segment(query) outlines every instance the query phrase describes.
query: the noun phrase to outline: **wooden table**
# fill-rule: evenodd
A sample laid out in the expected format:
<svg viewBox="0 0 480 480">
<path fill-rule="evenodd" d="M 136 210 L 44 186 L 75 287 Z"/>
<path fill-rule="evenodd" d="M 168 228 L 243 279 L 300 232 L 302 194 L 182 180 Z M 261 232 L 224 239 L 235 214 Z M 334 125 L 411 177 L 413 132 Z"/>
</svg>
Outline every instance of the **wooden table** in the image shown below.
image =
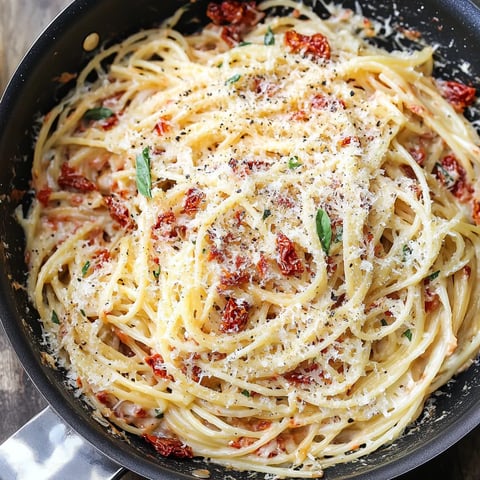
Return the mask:
<svg viewBox="0 0 480 480">
<path fill-rule="evenodd" d="M 0 0 L 0 93 L 4 89 L 10 76 L 26 51 L 36 37 L 52 18 L 68 4 L 69 0 Z M 0 419 L 0 443 L 7 438 L 28 420 L 44 407 L 46 403 L 26 375 L 10 346 L 2 329 L 0 329 Z M 403 476 L 400 480 L 426 479 L 459 480 L 480 480 L 480 426 L 456 445 L 426 465 L 407 475 Z M 130 478 L 139 478 L 130 474 Z"/>
</svg>

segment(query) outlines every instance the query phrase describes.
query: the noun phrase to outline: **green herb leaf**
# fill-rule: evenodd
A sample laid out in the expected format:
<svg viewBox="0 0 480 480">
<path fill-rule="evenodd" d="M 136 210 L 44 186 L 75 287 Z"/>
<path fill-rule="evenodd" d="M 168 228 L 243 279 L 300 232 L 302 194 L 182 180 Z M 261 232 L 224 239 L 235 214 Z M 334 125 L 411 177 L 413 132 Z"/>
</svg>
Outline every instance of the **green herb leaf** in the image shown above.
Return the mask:
<svg viewBox="0 0 480 480">
<path fill-rule="evenodd" d="M 324 252 L 328 254 L 331 245 L 332 235 L 331 221 L 327 213 L 322 209 L 318 209 L 316 216 L 316 230 Z"/>
<path fill-rule="evenodd" d="M 269 46 L 274 45 L 275 43 L 275 38 L 272 30 L 270 26 L 269 26 L 266 33 L 264 37 L 264 45 Z"/>
<path fill-rule="evenodd" d="M 87 260 L 83 266 L 82 269 L 82 276 L 85 276 L 87 273 L 90 267 L 90 261 Z"/>
<path fill-rule="evenodd" d="M 292 170 L 302 165 L 299 161 L 297 156 L 294 156 L 290 158 L 289 157 L 288 164 L 289 169 L 293 169 Z"/>
<path fill-rule="evenodd" d="M 159 418 L 157 419 L 163 418 L 164 414 L 164 412 L 160 409 L 155 409 L 155 418 Z"/>
<path fill-rule="evenodd" d="M 86 317 L 86 314 L 85 310 L 81 309 L 80 308 L 80 312 L 83 317 Z"/>
<path fill-rule="evenodd" d="M 52 323 L 57 324 L 57 325 L 60 324 L 59 318 L 55 310 L 52 310 L 51 319 Z"/>
<path fill-rule="evenodd" d="M 227 79 L 225 83 L 226 85 L 235 83 L 236 82 L 241 78 L 241 74 L 238 74 L 238 73 Z"/>
<path fill-rule="evenodd" d="M 402 336 L 405 336 L 410 342 L 412 339 L 412 333 L 410 329 L 405 330 L 402 334 Z"/>
<path fill-rule="evenodd" d="M 456 181 L 456 180 L 447 170 L 441 163 L 437 162 L 436 164 L 435 162 L 435 169 L 442 175 L 444 182 L 444 183 L 447 188 L 451 188 L 455 185 Z"/>
<path fill-rule="evenodd" d="M 268 218 L 271 214 L 271 211 L 269 209 L 265 209 L 262 216 L 262 220 L 264 220 Z"/>
<path fill-rule="evenodd" d="M 141 154 L 137 155 L 136 160 L 136 183 L 138 191 L 143 195 L 148 198 L 152 198 L 151 189 L 151 180 L 150 161 L 149 148 L 147 147 L 143 149 Z"/>
<path fill-rule="evenodd" d="M 388 325 L 387 321 L 383 318 L 381 320 L 381 324 L 382 326 L 386 326 Z"/>
<path fill-rule="evenodd" d="M 240 393 L 243 393 L 241 394 L 247 397 L 250 397 L 250 392 L 248 390 L 244 390 Z"/>
<path fill-rule="evenodd" d="M 406 243 L 403 247 L 402 252 L 403 250 L 402 262 L 406 262 L 408 258 L 412 253 L 412 251 L 411 247 L 407 244 Z"/>
<path fill-rule="evenodd" d="M 242 41 L 244 42 L 240 42 L 238 45 L 238 47 L 241 47 L 251 45 L 251 42 L 250 42 Z"/>
<path fill-rule="evenodd" d="M 86 111 L 83 117 L 83 119 L 96 121 L 105 119 L 111 117 L 114 113 L 111 109 L 104 107 L 96 107 Z"/>
<path fill-rule="evenodd" d="M 161 271 L 161 267 L 159 264 L 157 270 L 152 272 L 155 278 L 158 279 L 160 275 Z"/>
<path fill-rule="evenodd" d="M 336 233 L 334 242 L 337 243 L 342 242 L 343 240 L 343 224 L 336 229 Z"/>
<path fill-rule="evenodd" d="M 427 277 L 429 281 L 433 281 L 434 280 L 439 276 L 440 272 L 440 270 L 438 270 L 434 272 Z"/>
</svg>

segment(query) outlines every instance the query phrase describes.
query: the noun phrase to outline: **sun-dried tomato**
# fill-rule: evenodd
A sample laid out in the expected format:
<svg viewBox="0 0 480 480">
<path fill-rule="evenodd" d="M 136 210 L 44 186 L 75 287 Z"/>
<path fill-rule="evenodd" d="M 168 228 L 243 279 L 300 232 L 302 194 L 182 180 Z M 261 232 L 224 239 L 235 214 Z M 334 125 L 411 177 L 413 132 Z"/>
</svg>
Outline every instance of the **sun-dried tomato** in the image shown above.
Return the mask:
<svg viewBox="0 0 480 480">
<path fill-rule="evenodd" d="M 254 26 L 263 17 L 263 13 L 256 9 L 256 1 L 247 1 L 243 2 L 234 0 L 226 0 L 219 3 L 212 2 L 207 5 L 207 15 L 215 25 L 225 25 L 229 24 L 236 25 Z"/>
<path fill-rule="evenodd" d="M 243 448 L 248 447 L 257 441 L 257 439 L 253 437 L 247 437 L 243 436 L 229 442 L 229 446 L 233 448 L 239 449 Z"/>
<path fill-rule="evenodd" d="M 426 158 L 426 154 L 424 146 L 418 145 L 409 149 L 409 152 L 413 159 L 421 166 L 423 166 Z"/>
<path fill-rule="evenodd" d="M 176 218 L 175 214 L 171 211 L 167 211 L 162 213 L 158 215 L 157 220 L 153 228 L 155 229 L 159 229 L 160 228 L 164 225 L 170 225 L 175 223 L 176 219 Z"/>
<path fill-rule="evenodd" d="M 97 392 L 95 395 L 98 401 L 104 405 L 105 405 L 110 408 L 112 408 L 117 402 L 117 401 L 116 397 L 108 392 L 102 390 L 102 391 Z"/>
<path fill-rule="evenodd" d="M 430 288 L 426 287 L 425 289 L 425 293 L 424 306 L 426 313 L 430 313 L 435 311 L 436 310 L 437 310 L 440 305 L 440 299 L 439 295 L 435 292 L 431 292 Z"/>
<path fill-rule="evenodd" d="M 245 329 L 249 316 L 249 306 L 247 302 L 242 300 L 237 300 L 231 297 L 230 297 L 227 302 L 222 314 L 222 321 L 220 327 L 220 331 L 224 333 L 237 333 Z"/>
<path fill-rule="evenodd" d="M 311 373 L 319 369 L 319 365 L 315 363 L 308 365 L 301 365 L 294 370 L 286 373 L 283 376 L 289 383 L 297 385 L 307 385 L 313 383 L 313 378 Z"/>
<path fill-rule="evenodd" d="M 285 43 L 289 48 L 292 53 L 300 53 L 312 55 L 314 57 L 329 60 L 331 56 L 331 52 L 330 45 L 327 38 L 323 34 L 319 33 L 311 35 L 304 35 L 299 33 L 294 30 L 288 30 L 285 34 Z"/>
<path fill-rule="evenodd" d="M 145 362 L 152 368 L 153 372 L 157 377 L 173 381 L 174 379 L 172 375 L 168 373 L 163 357 L 157 353 L 152 355 L 145 358 Z"/>
<path fill-rule="evenodd" d="M 48 205 L 52 192 L 52 188 L 46 187 L 36 192 L 36 196 L 40 203 L 45 207 Z"/>
<path fill-rule="evenodd" d="M 84 176 L 76 172 L 74 168 L 70 167 L 67 163 L 63 163 L 61 167 L 61 171 L 58 180 L 58 184 L 61 189 L 72 189 L 81 192 L 86 192 L 98 190 L 95 184 Z"/>
<path fill-rule="evenodd" d="M 148 434 L 144 434 L 143 437 L 145 440 L 152 444 L 156 451 L 161 455 L 166 457 L 187 458 L 193 458 L 193 452 L 192 448 L 184 443 L 178 438 L 164 437 L 158 437 L 154 435 Z"/>
<path fill-rule="evenodd" d="M 475 101 L 476 95 L 476 89 L 456 81 L 439 81 L 438 84 L 442 95 L 453 107 L 458 113 L 462 113 L 466 107 L 470 106 Z"/>
<path fill-rule="evenodd" d="M 205 197 L 205 193 L 200 190 L 196 188 L 190 188 L 187 192 L 185 197 L 184 206 L 184 213 L 191 214 L 197 212 L 201 203 Z"/>
<path fill-rule="evenodd" d="M 256 94 L 261 95 L 265 95 L 270 98 L 274 96 L 279 89 L 279 84 L 266 80 L 265 78 L 259 75 L 255 75 L 252 80 L 252 89 Z"/>
<path fill-rule="evenodd" d="M 158 136 L 162 136 L 169 132 L 171 127 L 170 123 L 166 117 L 161 117 L 154 127 L 154 129 Z"/>
<path fill-rule="evenodd" d="M 105 249 L 100 249 L 95 252 L 94 269 L 98 269 L 102 267 L 105 263 L 109 261 L 111 257 L 110 252 L 109 250 L 104 248 Z"/>
<path fill-rule="evenodd" d="M 480 225 L 480 201 L 479 201 L 475 199 L 472 202 L 472 217 L 476 225 Z"/>
<path fill-rule="evenodd" d="M 177 225 L 177 218 L 173 211 L 167 211 L 159 214 L 155 223 L 152 228 L 152 237 L 156 239 L 160 237 L 167 238 L 173 238 L 178 236 L 182 236 L 185 232 L 186 227 Z"/>
<path fill-rule="evenodd" d="M 447 155 L 441 160 L 441 165 L 436 167 L 435 174 L 441 183 L 447 188 L 462 202 L 467 202 L 471 200 L 474 190 L 472 185 L 467 182 L 466 177 L 466 173 L 464 169 L 460 164 L 454 155 Z"/>
<path fill-rule="evenodd" d="M 107 131 L 113 128 L 118 122 L 118 118 L 117 114 L 113 114 L 106 118 L 100 121 L 100 124 L 103 130 Z"/>
<path fill-rule="evenodd" d="M 350 145 L 357 146 L 357 147 L 361 146 L 360 139 L 358 136 L 347 136 L 342 138 L 339 142 L 339 146 L 341 147 L 345 147 Z"/>
<path fill-rule="evenodd" d="M 124 228 L 129 229 L 133 229 L 135 224 L 133 220 L 130 215 L 128 208 L 117 198 L 110 195 L 106 195 L 104 199 L 109 211 L 110 216 L 118 223 Z"/>
<path fill-rule="evenodd" d="M 259 260 L 256 265 L 256 269 L 261 280 L 265 279 L 267 275 L 269 266 L 267 260 L 263 254 L 261 254 Z"/>
<path fill-rule="evenodd" d="M 223 25 L 221 33 L 221 37 L 229 46 L 233 46 L 241 42 L 245 33 L 253 26 L 257 24 L 265 14 L 257 9 L 255 1 L 242 2 L 233 0 L 228 0 L 220 3 L 210 3 L 207 8 L 207 15 L 215 25 Z"/>
<path fill-rule="evenodd" d="M 287 236 L 282 233 L 278 233 L 276 240 L 276 245 L 278 254 L 277 263 L 280 269 L 283 274 L 289 276 L 303 273 L 304 269 L 303 265 L 297 254 L 293 243 Z"/>
<path fill-rule="evenodd" d="M 227 289 L 230 287 L 234 287 L 239 286 L 248 282 L 250 278 L 250 275 L 246 269 L 239 268 L 233 271 L 224 270 L 220 278 L 220 289 L 223 290 Z"/>
<path fill-rule="evenodd" d="M 333 112 L 335 112 L 341 109 L 346 109 L 346 104 L 342 99 L 338 99 L 330 97 L 326 95 L 320 94 L 316 94 L 310 102 L 311 108 L 319 110 L 327 110 Z"/>
</svg>

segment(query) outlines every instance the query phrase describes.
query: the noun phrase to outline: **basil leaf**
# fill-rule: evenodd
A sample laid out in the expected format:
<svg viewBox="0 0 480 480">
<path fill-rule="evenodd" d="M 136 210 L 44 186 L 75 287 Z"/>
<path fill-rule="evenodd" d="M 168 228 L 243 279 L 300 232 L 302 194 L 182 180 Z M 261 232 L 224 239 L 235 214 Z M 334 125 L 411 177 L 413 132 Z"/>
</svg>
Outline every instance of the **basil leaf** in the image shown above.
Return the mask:
<svg viewBox="0 0 480 480">
<path fill-rule="evenodd" d="M 302 165 L 299 161 L 297 156 L 292 156 L 294 157 L 289 158 L 288 163 L 288 168 L 292 170 Z"/>
<path fill-rule="evenodd" d="M 316 216 L 316 230 L 324 252 L 328 254 L 331 245 L 332 235 L 331 221 L 327 213 L 322 209 L 318 209 Z"/>
<path fill-rule="evenodd" d="M 51 319 L 52 323 L 57 324 L 57 325 L 60 324 L 59 318 L 55 310 L 52 310 Z"/>
<path fill-rule="evenodd" d="M 274 45 L 275 43 L 275 38 L 270 26 L 269 26 L 266 33 L 264 37 L 264 45 L 269 46 Z"/>
<path fill-rule="evenodd" d="M 161 272 L 161 266 L 159 265 L 157 269 L 152 272 L 154 277 L 156 278 L 154 279 L 159 279 Z"/>
<path fill-rule="evenodd" d="M 96 121 L 104 119 L 111 117 L 114 113 L 113 111 L 108 108 L 104 107 L 98 107 L 87 110 L 84 115 L 83 118 L 87 120 L 92 120 Z"/>
<path fill-rule="evenodd" d="M 136 160 L 136 183 L 138 192 L 148 198 L 152 198 L 151 189 L 151 180 L 150 161 L 149 148 L 147 147 L 143 149 L 141 154 L 137 155 Z"/>
<path fill-rule="evenodd" d="M 238 73 L 227 79 L 225 83 L 226 85 L 231 84 L 236 82 L 241 78 L 241 74 L 238 74 Z"/>
<path fill-rule="evenodd" d="M 82 269 L 82 276 L 85 276 L 87 273 L 90 267 L 90 261 L 87 260 L 83 266 Z"/>
<path fill-rule="evenodd" d="M 427 277 L 429 281 L 433 281 L 434 280 L 439 276 L 440 272 L 440 270 L 438 270 L 434 272 Z"/>
<path fill-rule="evenodd" d="M 405 330 L 402 334 L 402 336 L 405 336 L 410 342 L 412 339 L 412 333 L 410 329 Z"/>
<path fill-rule="evenodd" d="M 243 393 L 241 394 L 247 397 L 250 397 L 250 392 L 248 390 L 244 389 L 241 393 Z"/>
</svg>

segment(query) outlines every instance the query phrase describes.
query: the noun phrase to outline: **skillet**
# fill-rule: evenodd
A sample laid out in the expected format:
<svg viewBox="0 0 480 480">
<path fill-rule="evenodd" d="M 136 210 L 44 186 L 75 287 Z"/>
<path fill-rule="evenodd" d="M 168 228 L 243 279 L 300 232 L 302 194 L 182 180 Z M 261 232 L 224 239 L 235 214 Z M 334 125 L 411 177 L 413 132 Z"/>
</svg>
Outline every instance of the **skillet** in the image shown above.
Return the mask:
<svg viewBox="0 0 480 480">
<path fill-rule="evenodd" d="M 91 32 L 99 33 L 101 42 L 108 44 L 140 29 L 155 25 L 186 2 L 182 0 L 77 0 L 58 17 L 34 45 L 18 69 L 5 93 L 0 106 L 0 180 L 0 313 L 6 332 L 29 375 L 56 412 L 83 437 L 116 462 L 146 477 L 170 479 L 193 478 L 191 472 L 202 467 L 210 470 L 212 478 L 255 479 L 264 476 L 223 470 L 210 464 L 159 458 L 139 439 L 129 438 L 127 442 L 111 435 L 110 431 L 94 420 L 82 402 L 66 389 L 64 373 L 50 368 L 42 361 L 41 332 L 36 313 L 29 304 L 23 290 L 15 287 L 25 281 L 23 233 L 11 215 L 18 203 L 17 196 L 11 195 L 12 189 L 28 190 L 29 174 L 35 130 L 34 123 L 39 114 L 47 112 L 68 90 L 73 84 L 55 81 L 63 72 L 77 72 L 91 55 L 82 49 L 83 39 Z M 480 423 L 480 366 L 478 362 L 442 389 L 442 394 L 435 397 L 434 409 L 423 415 L 415 425 L 391 446 L 385 447 L 358 462 L 337 466 L 327 470 L 325 478 L 332 480 L 349 479 L 378 479 L 393 478 L 414 468 L 443 451 Z M 438 58 L 441 64 L 437 74 L 480 86 L 480 62 L 476 47 L 480 42 L 480 9 L 468 0 L 404 0 L 398 4 L 388 1 L 376 3 L 360 0 L 359 4 L 366 16 L 387 18 L 393 15 L 392 24 L 419 30 L 428 42 L 439 43 Z M 187 31 L 198 28 L 198 23 L 184 22 L 180 27 Z M 193 10 L 203 13 L 206 1 L 195 3 Z M 455 68 L 452 62 L 466 66 L 463 60 L 471 66 L 468 72 Z M 355 7 L 355 2 L 346 0 L 344 6 Z"/>
</svg>

